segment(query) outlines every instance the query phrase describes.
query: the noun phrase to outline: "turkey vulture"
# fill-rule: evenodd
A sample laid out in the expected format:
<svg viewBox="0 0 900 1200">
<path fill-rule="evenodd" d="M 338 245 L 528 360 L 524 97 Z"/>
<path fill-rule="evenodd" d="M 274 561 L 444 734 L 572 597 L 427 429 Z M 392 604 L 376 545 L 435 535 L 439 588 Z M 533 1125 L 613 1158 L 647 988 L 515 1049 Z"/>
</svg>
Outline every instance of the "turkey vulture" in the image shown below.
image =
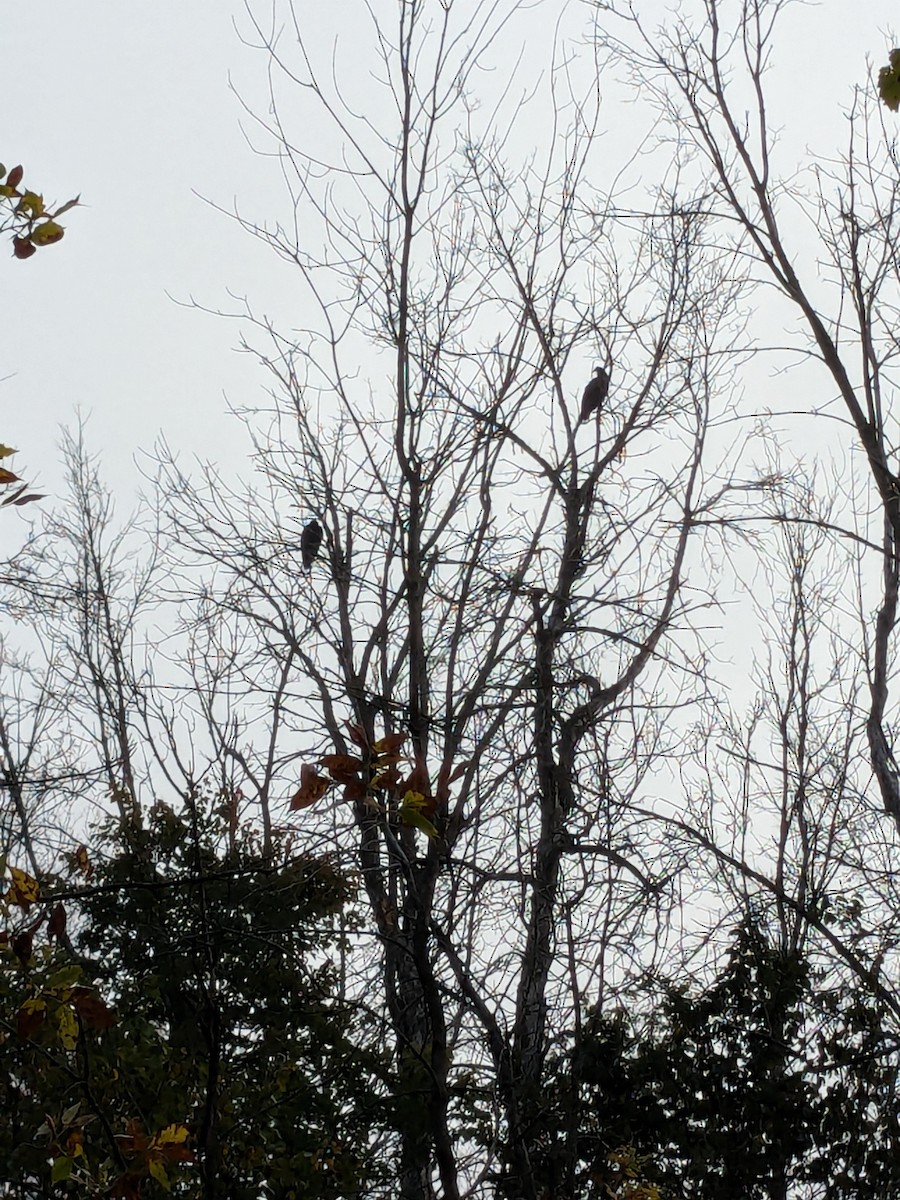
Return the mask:
<svg viewBox="0 0 900 1200">
<path fill-rule="evenodd" d="M 589 382 L 583 393 L 580 416 L 580 422 L 585 421 L 592 413 L 596 412 L 599 418 L 601 407 L 608 394 L 610 378 L 608 372 L 601 366 L 596 366 L 595 371 L 595 378 Z"/>
<path fill-rule="evenodd" d="M 308 571 L 316 557 L 320 548 L 323 536 L 322 526 L 315 519 L 304 527 L 301 536 L 300 545 L 303 567 Z"/>
</svg>

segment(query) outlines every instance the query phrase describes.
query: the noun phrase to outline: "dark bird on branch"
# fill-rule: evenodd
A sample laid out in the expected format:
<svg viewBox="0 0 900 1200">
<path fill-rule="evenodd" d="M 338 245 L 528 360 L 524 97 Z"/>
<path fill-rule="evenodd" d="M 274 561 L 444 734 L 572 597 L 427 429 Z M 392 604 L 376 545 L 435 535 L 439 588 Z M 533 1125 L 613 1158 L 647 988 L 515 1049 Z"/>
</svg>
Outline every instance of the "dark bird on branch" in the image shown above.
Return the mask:
<svg viewBox="0 0 900 1200">
<path fill-rule="evenodd" d="M 323 537 L 323 529 L 316 519 L 305 526 L 301 534 L 300 545 L 303 566 L 305 570 L 309 570 L 319 551 Z"/>
<path fill-rule="evenodd" d="M 596 412 L 599 419 L 602 405 L 608 395 L 610 379 L 609 373 L 601 366 L 596 366 L 595 371 L 595 378 L 590 381 L 586 387 L 583 394 L 580 415 L 580 422 L 586 421 L 591 414 Z"/>
</svg>

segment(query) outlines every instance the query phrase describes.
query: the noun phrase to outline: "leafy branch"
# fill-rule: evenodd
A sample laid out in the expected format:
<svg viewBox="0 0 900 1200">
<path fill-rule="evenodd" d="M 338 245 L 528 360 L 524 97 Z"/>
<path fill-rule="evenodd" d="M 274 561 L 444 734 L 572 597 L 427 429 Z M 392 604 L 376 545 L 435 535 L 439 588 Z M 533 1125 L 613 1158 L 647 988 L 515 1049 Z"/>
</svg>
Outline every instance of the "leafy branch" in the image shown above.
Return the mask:
<svg viewBox="0 0 900 1200">
<path fill-rule="evenodd" d="M 29 258 L 41 247 L 57 243 L 63 238 L 65 230 L 58 220 L 61 216 L 80 203 L 80 195 L 53 209 L 47 207 L 41 194 L 22 186 L 24 171 L 20 164 L 8 170 L 0 163 L 0 232 L 12 232 L 13 252 L 15 258 L 22 260 Z"/>
</svg>

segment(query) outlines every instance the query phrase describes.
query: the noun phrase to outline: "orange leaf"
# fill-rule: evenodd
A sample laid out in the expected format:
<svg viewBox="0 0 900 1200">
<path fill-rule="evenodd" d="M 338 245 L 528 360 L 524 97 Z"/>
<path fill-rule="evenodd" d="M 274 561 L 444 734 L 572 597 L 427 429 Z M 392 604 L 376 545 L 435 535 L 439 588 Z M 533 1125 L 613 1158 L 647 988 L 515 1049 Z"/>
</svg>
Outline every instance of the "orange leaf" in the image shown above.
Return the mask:
<svg viewBox="0 0 900 1200">
<path fill-rule="evenodd" d="M 93 867 L 90 861 L 86 846 L 82 844 L 76 850 L 73 857 L 73 865 L 87 880 L 93 875 Z"/>
<path fill-rule="evenodd" d="M 132 1118 L 127 1123 L 127 1132 L 115 1135 L 116 1142 L 121 1150 L 126 1154 L 135 1153 L 143 1153 L 147 1151 L 150 1141 L 146 1134 L 140 1121 L 136 1118 Z"/>
<path fill-rule="evenodd" d="M 0 484 L 7 484 L 20 481 L 20 477 L 5 468 L 0 468 Z"/>
<path fill-rule="evenodd" d="M 384 770 L 378 773 L 371 781 L 371 786 L 378 789 L 391 790 L 395 788 L 399 785 L 401 778 L 400 773 L 397 769 L 396 765 L 390 765 Z"/>
<path fill-rule="evenodd" d="M 329 754 L 322 757 L 319 762 L 329 773 L 334 781 L 341 782 L 349 782 L 357 777 L 364 764 L 361 760 L 350 755 L 338 754 Z"/>
<path fill-rule="evenodd" d="M 300 787 L 290 801 L 290 807 L 292 811 L 304 809 L 316 803 L 329 789 L 331 782 L 327 777 L 319 775 L 311 764 L 304 764 L 301 768 Z"/>
<path fill-rule="evenodd" d="M 100 1032 L 111 1027 L 117 1023 L 117 1018 L 100 996 L 93 988 L 78 986 L 72 989 L 71 1001 L 83 1023 L 86 1027 Z"/>
<path fill-rule="evenodd" d="M 386 735 L 374 743 L 372 749 L 379 757 L 383 755 L 393 755 L 401 748 L 406 740 L 407 734 L 395 733 Z"/>
</svg>

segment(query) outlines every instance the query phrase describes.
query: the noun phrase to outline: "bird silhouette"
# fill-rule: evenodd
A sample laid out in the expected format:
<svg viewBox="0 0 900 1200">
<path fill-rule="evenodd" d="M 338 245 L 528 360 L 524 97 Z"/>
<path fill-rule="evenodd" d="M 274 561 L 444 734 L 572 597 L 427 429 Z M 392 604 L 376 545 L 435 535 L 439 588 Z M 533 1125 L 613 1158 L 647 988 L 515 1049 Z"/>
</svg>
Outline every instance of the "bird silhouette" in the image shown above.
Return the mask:
<svg viewBox="0 0 900 1200">
<path fill-rule="evenodd" d="M 304 570 L 309 570 L 319 551 L 323 537 L 323 530 L 318 521 L 314 519 L 304 527 L 301 535 L 300 546 Z"/>
<path fill-rule="evenodd" d="M 580 415 L 580 422 L 584 422 L 595 411 L 599 417 L 603 403 L 608 395 L 610 379 L 609 373 L 602 365 L 594 368 L 595 376 L 587 385 L 583 392 Z"/>
</svg>

